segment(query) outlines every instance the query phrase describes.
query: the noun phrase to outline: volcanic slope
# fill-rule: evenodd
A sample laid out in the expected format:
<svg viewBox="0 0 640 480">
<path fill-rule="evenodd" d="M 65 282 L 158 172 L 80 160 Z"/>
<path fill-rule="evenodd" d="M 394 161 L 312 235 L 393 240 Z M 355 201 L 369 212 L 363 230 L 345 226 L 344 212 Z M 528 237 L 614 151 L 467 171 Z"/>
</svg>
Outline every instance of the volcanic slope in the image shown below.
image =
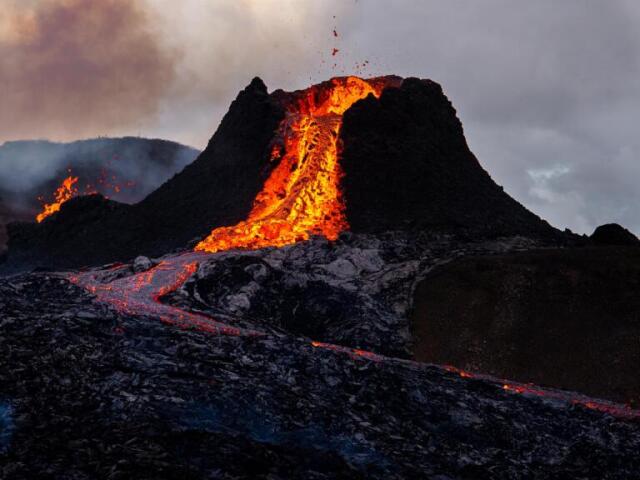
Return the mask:
<svg viewBox="0 0 640 480">
<path fill-rule="evenodd" d="M 0 146 L 0 222 L 0 251 L 6 244 L 4 231 L 7 224 L 13 221 L 32 221 L 43 212 L 43 203 L 54 204 L 54 193 L 63 184 L 65 179 L 75 179 L 71 188 L 79 194 L 90 192 L 100 192 L 117 201 L 135 204 L 196 158 L 199 152 L 183 145 L 165 140 L 130 137 L 119 138 L 102 138 L 83 140 L 67 143 L 57 143 L 46 141 L 10 141 Z"/>
<path fill-rule="evenodd" d="M 560 234 L 505 193 L 490 178 L 469 150 L 454 109 L 438 84 L 425 80 L 384 77 L 365 80 L 343 76 L 297 92 L 276 91 L 269 95 L 263 82 L 256 78 L 238 95 L 203 153 L 188 167 L 132 208 L 100 208 L 94 213 L 63 215 L 73 200 L 64 206 L 62 212 L 36 227 L 23 225 L 12 228 L 7 269 L 38 265 L 56 268 L 90 265 L 131 258 L 139 254 L 156 256 L 209 236 L 200 249 L 211 251 L 234 247 L 249 248 L 290 243 L 318 233 L 333 239 L 342 231 L 375 232 L 390 230 L 443 230 L 481 236 L 520 235 L 551 238 Z M 315 153 L 314 149 L 335 153 L 335 159 Z M 230 229 L 217 231 L 213 242 L 213 230 L 226 226 Z"/>
</svg>

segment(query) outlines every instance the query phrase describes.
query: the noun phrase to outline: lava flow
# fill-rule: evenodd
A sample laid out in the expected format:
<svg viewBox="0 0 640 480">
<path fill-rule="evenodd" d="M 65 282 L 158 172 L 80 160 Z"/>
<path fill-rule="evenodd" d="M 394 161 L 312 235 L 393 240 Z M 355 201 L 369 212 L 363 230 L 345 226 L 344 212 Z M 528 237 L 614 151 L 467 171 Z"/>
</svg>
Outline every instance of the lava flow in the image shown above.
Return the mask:
<svg viewBox="0 0 640 480">
<path fill-rule="evenodd" d="M 245 331 L 220 323 L 206 316 L 185 311 L 161 302 L 161 297 L 178 289 L 195 273 L 199 261 L 203 258 L 203 254 L 193 252 L 166 259 L 145 272 L 134 274 L 126 274 L 121 277 L 116 276 L 119 270 L 129 268 L 119 264 L 107 270 L 94 270 L 71 275 L 67 277 L 71 282 L 84 288 L 96 296 L 99 302 L 111 305 L 122 314 L 139 315 L 157 318 L 163 322 L 185 328 L 194 328 L 214 334 L 239 335 L 254 335 L 258 332 Z"/>
<path fill-rule="evenodd" d="M 256 198 L 248 218 L 236 225 L 214 229 L 209 236 L 196 246 L 197 251 L 215 252 L 234 248 L 255 249 L 271 246 L 282 246 L 308 239 L 310 235 L 318 234 L 333 240 L 348 227 L 343 198 L 339 186 L 342 171 L 338 159 L 338 140 L 343 114 L 352 104 L 372 94 L 377 97 L 394 80 L 384 78 L 365 80 L 355 77 L 340 77 L 293 94 L 286 107 L 287 113 L 280 126 L 279 136 L 284 140 L 284 155 L 276 145 L 272 158 L 279 161 Z"/>
<path fill-rule="evenodd" d="M 197 251 L 167 257 L 154 267 L 143 273 L 118 275 L 119 269 L 128 269 L 127 265 L 116 265 L 110 269 L 90 271 L 67 276 L 71 281 L 96 295 L 98 301 L 113 305 L 120 313 L 155 317 L 164 322 L 185 328 L 192 327 L 211 333 L 233 335 L 264 335 L 260 332 L 243 330 L 223 324 L 204 315 L 192 313 L 163 303 L 161 297 L 179 288 L 194 274 L 199 263 L 212 253 L 233 248 L 256 249 L 268 246 L 282 246 L 308 239 L 310 235 L 320 234 L 332 240 L 348 227 L 339 182 L 342 173 L 338 160 L 338 140 L 343 114 L 353 103 L 372 94 L 377 97 L 394 80 L 385 78 L 365 80 L 354 77 L 338 78 L 290 95 L 285 118 L 280 126 L 280 135 L 284 140 L 284 155 L 276 147 L 271 159 L 279 161 L 256 198 L 248 218 L 236 225 L 214 229 L 208 237 L 196 246 Z M 487 381 L 506 391 L 580 405 L 587 408 L 623 417 L 639 417 L 640 411 L 562 391 L 543 389 L 520 383 L 510 383 L 488 376 L 469 373 L 446 365 L 444 369 L 470 380 L 477 379 Z M 419 368 L 425 366 L 408 360 L 394 359 L 359 349 L 313 341 L 311 347 L 349 355 L 352 359 L 376 362 L 398 362 Z"/>
<path fill-rule="evenodd" d="M 42 212 L 36 216 L 36 220 L 39 224 L 46 218 L 60 210 L 61 206 L 72 198 L 78 195 L 78 188 L 75 186 L 79 179 L 76 177 L 70 175 L 62 181 L 61 185 L 57 189 L 54 194 L 54 202 L 44 204 Z"/>
</svg>

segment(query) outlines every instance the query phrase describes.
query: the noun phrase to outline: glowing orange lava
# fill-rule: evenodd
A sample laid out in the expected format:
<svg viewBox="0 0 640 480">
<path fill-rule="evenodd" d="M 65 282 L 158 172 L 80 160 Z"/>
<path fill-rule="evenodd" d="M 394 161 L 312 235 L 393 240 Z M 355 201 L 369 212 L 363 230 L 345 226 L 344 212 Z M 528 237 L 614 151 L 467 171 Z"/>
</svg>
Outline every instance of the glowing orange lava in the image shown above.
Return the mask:
<svg viewBox="0 0 640 480">
<path fill-rule="evenodd" d="M 105 168 L 101 168 L 99 177 L 95 180 L 95 184 L 87 183 L 82 191 L 79 187 L 79 177 L 71 174 L 72 170 L 68 169 L 69 176 L 62 181 L 60 185 L 53 194 L 55 200 L 51 203 L 45 203 L 42 196 L 37 199 L 43 202 L 42 211 L 36 216 L 36 220 L 39 224 L 46 218 L 60 211 L 62 205 L 73 198 L 82 195 L 88 195 L 100 193 L 109 200 L 110 196 L 106 193 L 112 191 L 117 195 L 125 189 L 135 188 L 135 181 L 128 181 L 122 184 L 114 183 L 117 179 L 116 175 L 109 174 Z"/>
<path fill-rule="evenodd" d="M 36 216 L 36 221 L 39 223 L 49 216 L 59 211 L 62 205 L 63 204 L 78 194 L 78 189 L 74 186 L 78 181 L 78 177 L 70 176 L 64 179 L 54 194 L 55 201 L 48 204 L 44 204 L 42 212 Z"/>
<path fill-rule="evenodd" d="M 279 161 L 256 198 L 248 218 L 234 226 L 221 227 L 213 230 L 210 235 L 196 246 L 197 251 L 215 252 L 233 248 L 254 249 L 270 246 L 282 246 L 308 239 L 310 235 L 322 235 L 331 240 L 348 228 L 343 198 L 338 185 L 342 174 L 338 158 L 338 140 L 343 114 L 353 103 L 372 94 L 378 98 L 386 85 L 383 79 L 362 80 L 356 77 L 341 77 L 294 94 L 295 98 L 288 106 L 286 115 L 280 126 L 280 135 L 284 140 L 284 154 L 278 146 L 272 152 L 272 159 Z"/>
</svg>

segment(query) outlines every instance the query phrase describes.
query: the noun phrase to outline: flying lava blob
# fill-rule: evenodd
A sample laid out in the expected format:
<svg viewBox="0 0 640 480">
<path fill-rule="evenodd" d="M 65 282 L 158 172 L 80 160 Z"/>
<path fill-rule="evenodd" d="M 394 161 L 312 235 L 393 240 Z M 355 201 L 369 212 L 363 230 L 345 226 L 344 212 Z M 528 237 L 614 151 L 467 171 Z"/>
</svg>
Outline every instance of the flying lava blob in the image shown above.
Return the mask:
<svg viewBox="0 0 640 480">
<path fill-rule="evenodd" d="M 276 146 L 272 154 L 272 160 L 280 162 L 273 170 L 256 198 L 247 219 L 233 226 L 226 226 L 214 229 L 209 236 L 196 246 L 196 250 L 211 253 L 234 248 L 245 249 L 256 249 L 271 246 L 283 246 L 308 239 L 312 235 L 322 235 L 331 240 L 335 240 L 341 232 L 348 228 L 343 197 L 338 184 L 343 173 L 338 160 L 338 140 L 344 112 L 357 101 L 372 95 L 379 97 L 383 89 L 391 84 L 395 79 L 383 77 L 366 80 L 351 76 L 335 78 L 302 91 L 291 94 L 285 106 L 286 114 L 279 128 L 279 135 L 283 140 L 283 151 Z"/>
</svg>

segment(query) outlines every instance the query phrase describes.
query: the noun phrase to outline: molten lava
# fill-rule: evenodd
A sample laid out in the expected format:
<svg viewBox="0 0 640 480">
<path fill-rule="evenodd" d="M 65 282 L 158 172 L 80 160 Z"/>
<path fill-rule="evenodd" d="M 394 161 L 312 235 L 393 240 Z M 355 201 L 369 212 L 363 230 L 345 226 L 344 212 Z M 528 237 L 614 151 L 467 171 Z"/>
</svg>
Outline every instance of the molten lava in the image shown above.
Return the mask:
<svg viewBox="0 0 640 480">
<path fill-rule="evenodd" d="M 54 193 L 54 202 L 43 205 L 43 211 L 36 216 L 36 221 L 39 223 L 51 215 L 59 211 L 62 205 L 63 204 L 72 198 L 78 195 L 78 190 L 75 185 L 78 181 L 78 177 L 69 176 L 63 180 L 61 184 Z"/>
<path fill-rule="evenodd" d="M 279 161 L 256 198 L 248 218 L 236 225 L 214 229 L 209 236 L 196 246 L 197 251 L 215 252 L 233 248 L 256 249 L 271 246 L 282 246 L 308 239 L 310 235 L 322 235 L 331 240 L 348 228 L 343 197 L 338 186 L 342 173 L 338 158 L 338 140 L 343 114 L 352 104 L 371 94 L 378 97 L 391 80 L 381 79 L 363 80 L 356 77 L 341 77 L 309 88 L 303 91 L 292 94 L 286 108 L 287 112 L 279 128 L 279 136 L 283 139 L 284 154 L 278 145 L 272 152 L 272 160 Z"/>
<path fill-rule="evenodd" d="M 95 180 L 94 184 L 88 182 L 82 191 L 78 186 L 80 177 L 72 175 L 71 169 L 68 169 L 69 176 L 64 179 L 54 193 L 54 201 L 50 203 L 45 203 L 42 196 L 37 199 L 43 202 L 42 211 L 36 216 L 36 220 L 39 224 L 46 218 L 61 210 L 62 205 L 76 196 L 101 193 L 106 199 L 110 198 L 108 193 L 113 192 L 116 196 L 126 188 L 128 189 L 135 187 L 135 182 L 129 181 L 121 184 L 115 183 L 118 178 L 114 175 L 109 173 L 107 169 L 102 168 L 99 175 Z"/>
</svg>

